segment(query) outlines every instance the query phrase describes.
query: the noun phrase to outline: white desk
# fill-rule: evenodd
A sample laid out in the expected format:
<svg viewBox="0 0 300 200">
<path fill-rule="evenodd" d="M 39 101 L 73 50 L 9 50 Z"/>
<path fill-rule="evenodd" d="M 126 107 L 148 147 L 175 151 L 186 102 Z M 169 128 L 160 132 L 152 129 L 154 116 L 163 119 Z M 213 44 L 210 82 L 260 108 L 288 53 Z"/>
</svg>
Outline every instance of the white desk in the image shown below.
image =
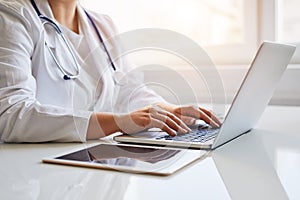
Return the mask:
<svg viewBox="0 0 300 200">
<path fill-rule="evenodd" d="M 300 107 L 268 107 L 256 128 L 249 134 L 243 136 L 212 152 L 212 155 L 185 168 L 179 172 L 169 177 L 162 177 L 83 168 L 40 163 L 42 158 L 51 155 L 74 148 L 83 144 L 0 144 L 0 199 L 55 199 L 86 199 L 123 199 L 127 200 L 168 199 L 240 199 L 300 199 Z"/>
</svg>

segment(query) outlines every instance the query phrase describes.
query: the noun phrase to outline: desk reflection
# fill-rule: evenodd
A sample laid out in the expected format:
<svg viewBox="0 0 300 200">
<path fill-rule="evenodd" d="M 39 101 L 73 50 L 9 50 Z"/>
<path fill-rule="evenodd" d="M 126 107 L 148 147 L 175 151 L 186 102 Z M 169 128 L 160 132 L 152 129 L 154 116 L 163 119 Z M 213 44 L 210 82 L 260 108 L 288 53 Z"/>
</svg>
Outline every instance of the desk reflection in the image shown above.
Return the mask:
<svg viewBox="0 0 300 200">
<path fill-rule="evenodd" d="M 6 181 L 1 181 L 0 192 L 2 197 L 8 197 L 15 200 L 22 199 L 22 200 L 41 199 L 51 199 L 55 200 L 60 199 L 64 200 L 89 199 L 101 199 L 105 200 L 110 199 L 123 199 L 128 186 L 130 182 L 131 175 L 129 174 L 114 172 L 116 173 L 108 173 L 107 171 L 63 166 L 58 168 L 54 165 L 38 163 L 35 165 L 31 165 L 36 159 L 37 154 L 46 155 L 47 149 L 45 145 L 23 145 L 1 144 L 0 147 L 1 160 L 0 171 L 0 175 L 1 179 Z M 35 156 L 29 156 L 28 151 L 32 152 L 33 147 L 37 153 Z M 13 158 L 10 156 L 15 156 L 16 148 L 19 151 L 18 156 Z M 67 145 L 65 144 L 58 145 L 54 144 L 50 147 L 58 146 Z"/>
<path fill-rule="evenodd" d="M 300 177 L 300 134 L 271 131 L 256 129 L 251 132 L 213 151 L 210 157 L 197 162 L 170 177 L 157 177 L 124 173 L 113 171 L 45 164 L 39 163 L 42 157 L 59 153 L 82 146 L 82 144 L 35 144 L 31 145 L 21 144 L 0 144 L 0 170 L 1 184 L 0 189 L 1 199 L 63 199 L 119 199 L 123 200 L 142 199 L 146 200 L 155 199 L 243 199 L 299 199 Z M 163 192 L 152 192 L 158 189 Z"/>
<path fill-rule="evenodd" d="M 299 183 L 300 173 L 300 149 L 299 145 L 300 137 L 295 135 L 290 135 L 257 129 L 248 134 L 243 136 L 212 152 L 212 157 L 232 199 L 296 199 L 299 194 L 298 190 L 300 187 Z M 284 169 L 293 167 L 293 170 L 282 170 Z M 292 155 L 293 159 L 288 159 Z"/>
</svg>

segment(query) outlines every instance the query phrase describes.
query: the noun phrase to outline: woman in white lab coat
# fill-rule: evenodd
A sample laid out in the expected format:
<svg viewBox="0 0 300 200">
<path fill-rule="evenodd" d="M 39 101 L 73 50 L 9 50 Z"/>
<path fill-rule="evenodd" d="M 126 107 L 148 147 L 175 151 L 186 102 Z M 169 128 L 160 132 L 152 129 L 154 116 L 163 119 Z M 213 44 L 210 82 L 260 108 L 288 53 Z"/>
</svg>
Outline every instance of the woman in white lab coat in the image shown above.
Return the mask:
<svg viewBox="0 0 300 200">
<path fill-rule="evenodd" d="M 189 128 L 185 124 L 192 124 L 196 118 L 200 118 L 216 127 L 220 123 L 210 112 L 204 109 L 191 106 L 182 107 L 169 104 L 154 92 L 144 87 L 137 87 L 136 79 L 129 79 L 126 84 L 119 86 L 114 79 L 115 71 L 119 71 L 126 75 L 130 70 L 130 65 L 124 58 L 112 62 L 109 53 L 110 47 L 103 46 L 102 40 L 106 40 L 117 34 L 112 21 L 106 16 L 89 11 L 85 11 L 79 4 L 77 0 L 40 0 L 35 2 L 31 0 L 18 1 L 10 0 L 0 0 L 0 28 L 1 32 L 0 43 L 0 133 L 2 141 L 11 142 L 34 142 L 55 141 L 60 142 L 83 141 L 99 138 L 117 132 L 121 132 L 129 134 L 153 127 L 157 127 L 174 136 L 176 132 L 188 132 Z M 65 37 L 67 44 L 58 33 L 60 30 Z M 131 88 L 140 88 L 133 92 Z"/>
</svg>

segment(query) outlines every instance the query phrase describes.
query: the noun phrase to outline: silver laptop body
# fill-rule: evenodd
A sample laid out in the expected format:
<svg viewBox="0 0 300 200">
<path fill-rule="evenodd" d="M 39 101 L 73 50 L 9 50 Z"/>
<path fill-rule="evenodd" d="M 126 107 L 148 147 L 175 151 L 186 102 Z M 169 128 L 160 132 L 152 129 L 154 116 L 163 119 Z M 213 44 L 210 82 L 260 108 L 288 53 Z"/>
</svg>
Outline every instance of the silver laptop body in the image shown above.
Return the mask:
<svg viewBox="0 0 300 200">
<path fill-rule="evenodd" d="M 235 97 L 222 125 L 218 130 L 217 136 L 214 138 L 205 142 L 197 142 L 177 141 L 165 139 L 166 133 L 161 131 L 151 132 L 148 131 L 131 135 L 121 135 L 114 137 L 114 140 L 120 142 L 145 144 L 192 148 L 207 149 L 214 149 L 238 137 L 243 134 L 248 132 L 252 129 L 259 119 L 271 98 L 275 89 L 291 58 L 296 48 L 296 47 L 289 45 L 270 42 L 263 42 L 258 51 Z"/>
</svg>

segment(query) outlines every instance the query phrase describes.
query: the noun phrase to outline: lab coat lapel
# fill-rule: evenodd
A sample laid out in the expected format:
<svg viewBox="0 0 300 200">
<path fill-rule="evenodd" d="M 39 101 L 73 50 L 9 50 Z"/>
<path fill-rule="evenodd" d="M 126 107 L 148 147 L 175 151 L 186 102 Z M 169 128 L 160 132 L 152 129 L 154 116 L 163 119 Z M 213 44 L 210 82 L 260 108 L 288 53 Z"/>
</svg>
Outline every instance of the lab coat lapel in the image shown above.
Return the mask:
<svg viewBox="0 0 300 200">
<path fill-rule="evenodd" d="M 48 0 L 35 0 L 35 2 L 38 8 L 42 14 L 51 19 L 55 22 L 57 23 L 57 22 L 54 17 L 50 6 L 48 2 Z"/>
<path fill-rule="evenodd" d="M 47 0 L 35 0 L 37 7 L 41 13 L 43 15 L 57 23 L 55 19 L 54 18 L 52 11 L 49 4 Z M 40 28 L 42 28 L 42 31 L 46 32 L 45 33 L 45 40 L 50 48 L 53 49 L 54 49 L 56 45 L 56 41 L 55 34 L 56 33 L 54 29 L 49 26 L 51 25 L 47 25 Z"/>
<path fill-rule="evenodd" d="M 81 25 L 84 37 L 85 37 L 89 47 L 90 52 L 86 58 L 84 63 L 89 66 L 93 66 L 91 70 L 97 70 L 99 73 L 93 73 L 99 76 L 94 78 L 98 79 L 97 84 L 97 90 L 95 94 L 96 100 L 93 110 L 95 111 L 110 112 L 114 110 L 114 104 L 117 97 L 116 92 L 118 88 L 115 84 L 113 78 L 113 71 L 109 61 L 106 53 L 97 35 L 95 30 L 87 16 L 84 10 L 81 6 L 78 6 L 78 12 L 81 19 Z M 96 22 L 99 20 L 97 17 L 93 17 L 92 12 L 89 13 L 96 24 L 99 31 L 103 38 L 104 42 L 108 39 L 108 34 L 106 29 L 105 24 L 100 24 Z M 107 48 L 110 53 L 111 45 L 105 43 Z"/>
<path fill-rule="evenodd" d="M 80 19 L 80 25 L 82 33 L 87 38 L 88 45 L 90 49 L 90 51 L 92 51 L 100 46 L 100 42 L 98 38 L 99 37 L 96 37 L 95 31 L 90 22 L 83 8 L 79 5 L 77 7 L 78 16 Z"/>
</svg>

